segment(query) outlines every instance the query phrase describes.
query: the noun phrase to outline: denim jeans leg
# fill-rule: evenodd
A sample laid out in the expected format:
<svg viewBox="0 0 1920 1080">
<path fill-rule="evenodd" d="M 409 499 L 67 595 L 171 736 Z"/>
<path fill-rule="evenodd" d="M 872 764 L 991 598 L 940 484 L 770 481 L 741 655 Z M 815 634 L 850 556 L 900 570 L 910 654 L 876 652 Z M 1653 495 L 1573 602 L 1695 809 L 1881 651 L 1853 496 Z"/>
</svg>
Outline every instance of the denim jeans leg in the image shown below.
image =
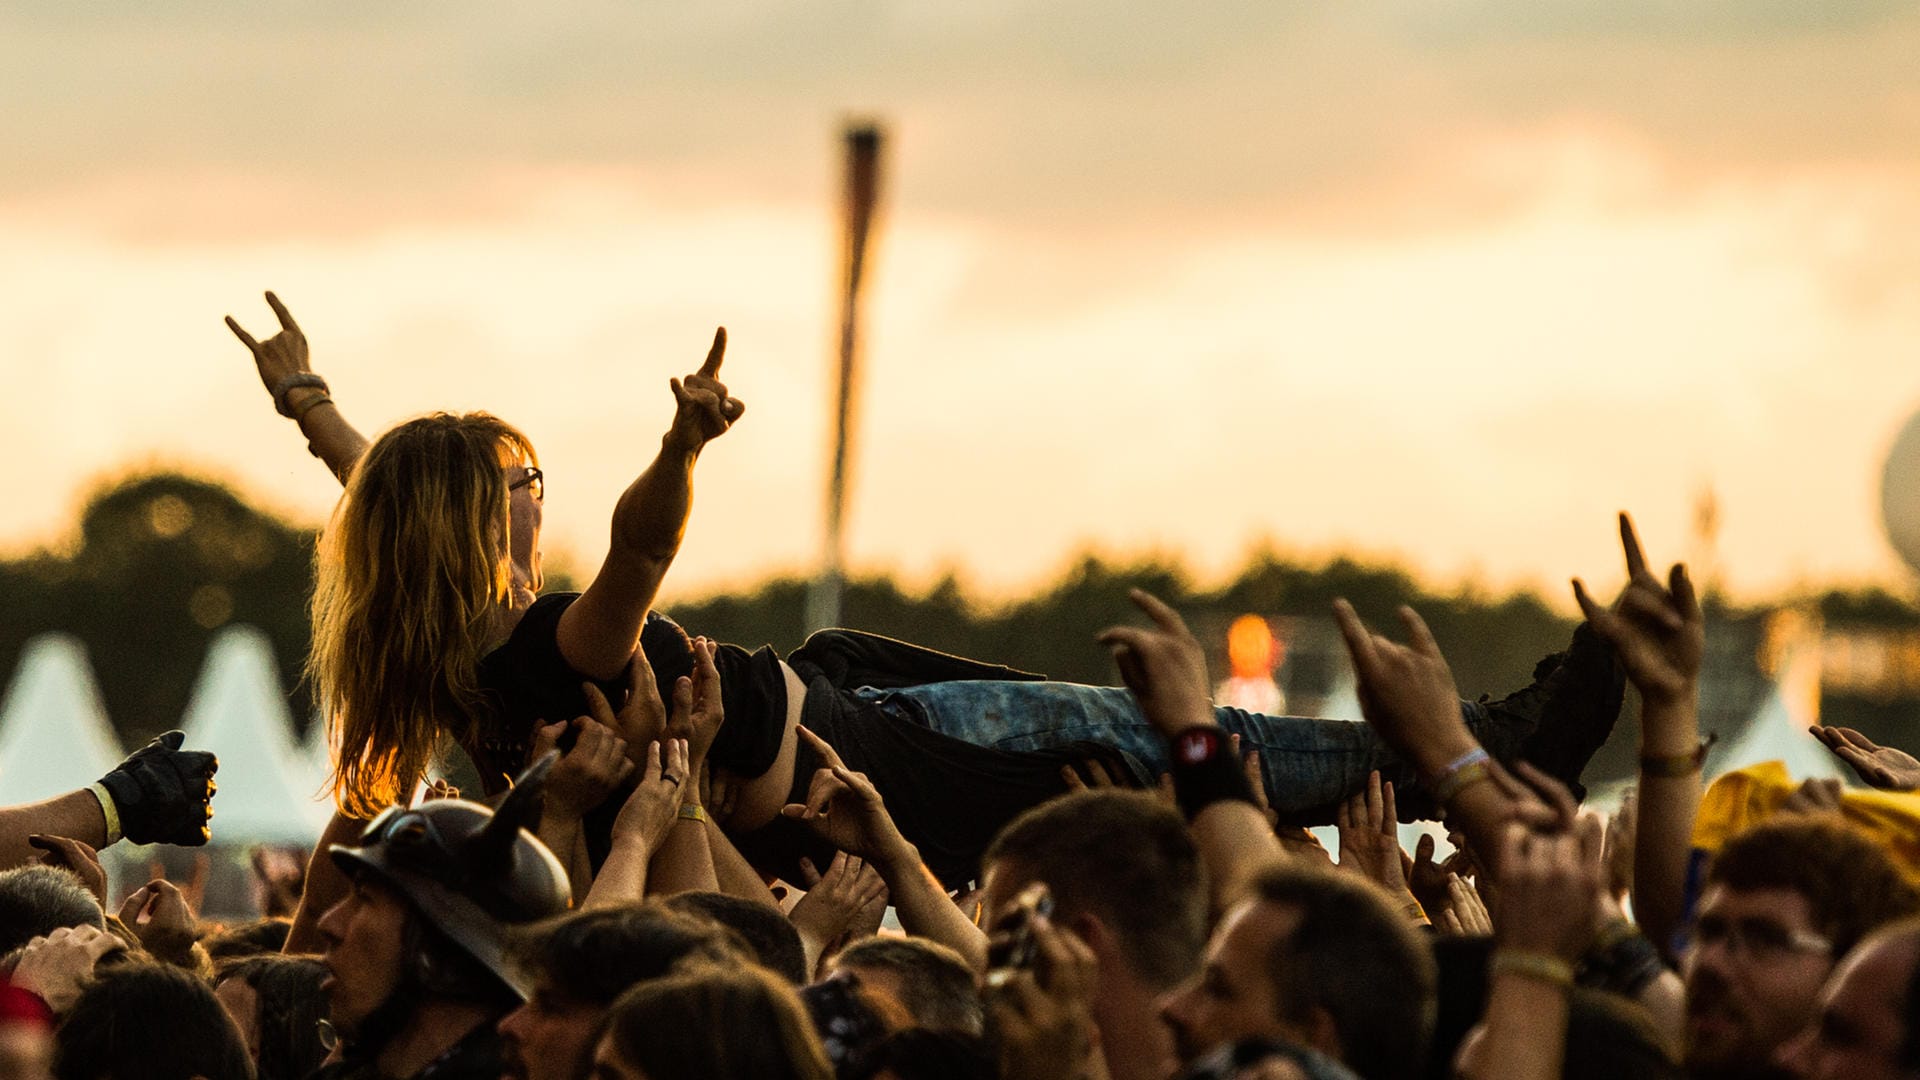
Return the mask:
<svg viewBox="0 0 1920 1080">
<path fill-rule="evenodd" d="M 1164 740 L 1145 719 L 1127 689 L 1054 682 L 956 681 L 882 691 L 864 687 L 855 693 L 899 717 L 972 744 L 1011 751 L 1058 748 L 1079 741 L 1103 742 L 1134 755 L 1156 774 L 1169 769 Z M 1361 788 L 1370 770 L 1378 769 L 1398 787 L 1411 788 L 1417 780 L 1364 722 L 1257 714 L 1229 707 L 1216 707 L 1214 714 L 1225 730 L 1242 736 L 1242 751 L 1259 750 L 1269 800 L 1283 818 L 1330 818 L 1330 807 Z M 1465 719 L 1476 732 L 1485 726 L 1486 714 L 1477 704 L 1462 702 Z"/>
</svg>

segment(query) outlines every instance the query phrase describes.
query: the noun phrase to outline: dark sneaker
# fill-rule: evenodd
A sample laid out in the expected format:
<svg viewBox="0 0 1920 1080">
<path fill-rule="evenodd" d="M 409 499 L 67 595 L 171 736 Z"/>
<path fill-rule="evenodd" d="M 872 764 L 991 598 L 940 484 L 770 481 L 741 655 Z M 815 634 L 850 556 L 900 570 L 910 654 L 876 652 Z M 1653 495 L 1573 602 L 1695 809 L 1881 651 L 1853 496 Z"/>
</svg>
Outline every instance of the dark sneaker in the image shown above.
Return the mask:
<svg viewBox="0 0 1920 1080">
<path fill-rule="evenodd" d="M 1625 672 L 1609 644 L 1584 622 L 1577 627 L 1568 650 L 1542 659 L 1533 671 L 1534 683 L 1498 701 L 1481 700 L 1489 719 L 1482 741 L 1497 758 L 1526 760 L 1569 786 L 1576 799 L 1585 800 L 1585 787 L 1579 782 L 1582 771 L 1610 734 L 1621 712 L 1625 686 Z M 1517 743 L 1511 754 L 1500 751 Z"/>
</svg>

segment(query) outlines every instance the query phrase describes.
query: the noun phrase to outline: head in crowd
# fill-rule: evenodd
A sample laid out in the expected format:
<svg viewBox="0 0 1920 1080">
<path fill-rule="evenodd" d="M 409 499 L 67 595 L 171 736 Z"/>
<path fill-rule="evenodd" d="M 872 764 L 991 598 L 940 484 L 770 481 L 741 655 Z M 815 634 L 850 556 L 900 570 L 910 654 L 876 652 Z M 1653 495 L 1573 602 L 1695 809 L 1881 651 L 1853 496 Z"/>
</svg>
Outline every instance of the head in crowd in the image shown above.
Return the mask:
<svg viewBox="0 0 1920 1080">
<path fill-rule="evenodd" d="M 1024 812 L 1001 830 L 983 856 L 986 914 L 991 921 L 1028 885 L 1038 880 L 1050 887 L 1055 903 L 1054 922 L 1080 932 L 1089 918 L 1096 919 L 1141 982 L 1162 990 L 1184 979 L 1196 966 L 1205 938 L 1206 902 L 1198 854 L 1180 814 L 1143 792 L 1100 790 L 1067 795 Z"/>
<path fill-rule="evenodd" d="M 338 746 L 333 783 L 338 804 L 359 817 L 403 800 L 417 777 L 424 773 L 441 732 L 461 733 L 482 712 L 477 667 L 496 628 L 493 612 L 513 599 L 517 569 L 522 586 L 538 588 L 539 503 L 527 486 L 509 487 L 538 462 L 530 442 L 518 430 L 490 415 L 436 413 L 401 424 L 380 437 L 361 457 L 319 542 L 309 669 Z"/>
<path fill-rule="evenodd" d="M 866 1053 L 850 1080 L 999 1080 L 1000 1069 L 988 1043 L 981 1036 L 954 1031 L 913 1028 L 892 1033 L 881 1040 Z"/>
<path fill-rule="evenodd" d="M 978 1036 L 983 1030 L 982 1004 L 972 969 L 958 953 L 944 945 L 921 938 L 872 936 L 849 945 L 832 960 L 832 971 L 854 974 L 868 991 L 889 998 L 922 1029 Z"/>
<path fill-rule="evenodd" d="M 1173 1029 L 1183 1058 L 1191 1059 L 1224 1042 L 1253 1037 L 1277 1039 L 1316 1049 L 1370 1080 L 1420 1076 L 1434 1024 L 1436 973 L 1428 945 L 1382 892 L 1365 881 L 1324 868 L 1288 864 L 1266 868 L 1251 881 L 1247 897 L 1225 913 L 1208 944 L 1203 968 L 1163 1001 L 1163 1016 Z"/>
<path fill-rule="evenodd" d="M 238 1028 L 202 979 L 179 968 L 149 961 L 123 964 L 100 971 L 65 1016 L 55 1034 L 55 1076 L 60 1080 L 241 1080 L 252 1080 L 252 1064 Z"/>
<path fill-rule="evenodd" d="M 328 1017 L 328 998 L 322 983 L 328 973 L 324 964 L 311 958 L 258 953 L 222 966 L 216 980 L 215 995 L 237 1024 L 259 1080 L 303 1080 L 317 1068 L 328 1053 L 320 1038 L 320 1022 Z"/>
<path fill-rule="evenodd" d="M 570 902 L 570 885 L 556 858 L 523 825 L 536 821 L 544 776 L 557 756 L 551 753 L 525 773 L 496 812 L 459 799 L 434 799 L 415 807 L 394 807 L 369 824 L 356 847 L 333 846 L 332 859 L 352 881 L 350 894 L 321 917 L 318 927 L 326 946 L 332 1024 L 346 1041 L 351 1058 L 378 1061 L 389 1044 L 411 1048 L 433 1040 L 420 1036 L 423 1027 L 458 1037 L 492 1024 L 523 1001 L 531 986 L 507 957 L 509 928 L 564 913 Z"/>
<path fill-rule="evenodd" d="M 623 992 L 638 983 L 665 976 L 685 963 L 752 963 L 748 947 L 735 933 L 702 917 L 679 913 L 655 901 L 635 906 L 574 912 L 534 926 L 516 936 L 512 955 L 533 986 L 527 1001 L 500 1021 L 506 1076 L 528 1080 L 584 1080 L 589 1071 L 595 1041 L 607 1009 Z"/>
<path fill-rule="evenodd" d="M 63 868 L 27 864 L 0 872 L 0 954 L 8 953 L 55 929 L 80 926 L 105 927 L 105 918 L 98 901 L 72 872 Z"/>
<path fill-rule="evenodd" d="M 1009 917 L 1024 889 L 1044 882 L 1055 900 L 1053 922 L 1084 940 L 1098 962 L 1098 979 L 1091 1005 L 1104 1059 L 1115 1080 L 1161 1080 L 1176 1066 L 1173 1038 L 1157 1017 L 1157 999 L 1196 968 L 1205 939 L 1206 895 L 1199 855 L 1180 814 L 1145 792 L 1109 790 L 1072 793 L 1025 812 L 1004 827 L 982 857 L 984 926 L 996 927 Z"/>
<path fill-rule="evenodd" d="M 692 891 L 669 896 L 664 902 L 671 910 L 699 917 L 731 930 L 743 940 L 759 963 L 797 987 L 808 981 L 805 951 L 798 933 L 791 922 L 777 909 L 739 897 L 716 892 Z"/>
<path fill-rule="evenodd" d="M 1873 933 L 1847 954 L 1837 967 L 1823 992 L 1816 1020 L 1783 1048 L 1776 1061 L 1798 1080 L 1913 1080 L 1920 1075 L 1920 919 L 1907 918 Z"/>
<path fill-rule="evenodd" d="M 834 1074 L 795 989 L 756 964 L 729 968 L 703 967 L 638 985 L 621 996 L 608 1015 L 604 1034 L 596 1047 L 593 1060 L 596 1080 L 706 1080 L 713 1077 L 752 1077 L 758 1080 L 831 1080 Z"/>
<path fill-rule="evenodd" d="M 1767 1075 L 1778 1048 L 1815 1018 L 1819 992 L 1837 961 L 1874 928 L 1920 909 L 1920 896 L 1900 874 L 1888 854 L 1870 838 L 1835 819 L 1795 816 L 1758 825 L 1725 844 L 1709 869 L 1685 958 L 1687 1065 L 1696 1076 Z"/>
<path fill-rule="evenodd" d="M 217 965 L 257 955 L 282 952 L 291 927 L 290 919 L 276 917 L 262 919 L 232 927 L 204 937 L 200 942 L 211 961 Z"/>
</svg>

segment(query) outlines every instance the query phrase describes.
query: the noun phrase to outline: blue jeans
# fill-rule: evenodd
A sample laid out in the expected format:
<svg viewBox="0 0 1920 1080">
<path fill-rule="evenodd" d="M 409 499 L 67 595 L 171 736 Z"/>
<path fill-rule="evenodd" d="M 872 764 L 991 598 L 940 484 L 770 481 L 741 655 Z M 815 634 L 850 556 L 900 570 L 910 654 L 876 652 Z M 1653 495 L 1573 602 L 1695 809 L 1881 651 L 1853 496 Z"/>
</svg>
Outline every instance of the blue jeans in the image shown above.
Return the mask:
<svg viewBox="0 0 1920 1080">
<path fill-rule="evenodd" d="M 1134 756 L 1155 776 L 1170 769 L 1164 738 L 1150 725 L 1127 689 L 1045 681 L 952 681 L 888 690 L 861 687 L 853 694 L 901 719 L 975 745 L 1010 751 L 1054 749 L 1082 740 L 1107 744 Z M 1412 772 L 1363 722 L 1260 714 L 1216 705 L 1215 717 L 1226 731 L 1241 735 L 1242 752 L 1259 750 L 1265 788 L 1273 808 L 1285 817 L 1328 807 L 1363 787 L 1369 772 L 1376 769 L 1402 789 L 1416 782 Z M 1489 714 L 1476 702 L 1461 702 L 1468 727 L 1487 739 Z"/>
</svg>

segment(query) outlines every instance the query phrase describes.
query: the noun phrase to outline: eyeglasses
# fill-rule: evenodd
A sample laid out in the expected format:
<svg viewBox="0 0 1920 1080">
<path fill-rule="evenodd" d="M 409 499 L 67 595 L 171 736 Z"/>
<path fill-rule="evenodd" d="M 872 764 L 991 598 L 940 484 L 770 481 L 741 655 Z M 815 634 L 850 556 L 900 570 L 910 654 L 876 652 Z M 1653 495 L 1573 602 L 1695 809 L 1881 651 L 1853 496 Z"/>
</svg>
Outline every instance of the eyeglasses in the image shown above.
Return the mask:
<svg viewBox="0 0 1920 1080">
<path fill-rule="evenodd" d="M 509 492 L 525 487 L 529 489 L 531 497 L 537 502 L 544 502 L 544 475 L 542 470 L 536 467 L 528 467 L 520 479 L 509 484 L 507 488 Z"/>
<path fill-rule="evenodd" d="M 1834 944 L 1827 938 L 1808 931 L 1790 930 L 1776 922 L 1763 919 L 1730 920 L 1708 916 L 1701 918 L 1683 937 L 1682 952 L 1691 953 L 1707 946 L 1719 946 L 1763 963 L 1777 961 L 1797 953 L 1831 953 Z"/>
</svg>

